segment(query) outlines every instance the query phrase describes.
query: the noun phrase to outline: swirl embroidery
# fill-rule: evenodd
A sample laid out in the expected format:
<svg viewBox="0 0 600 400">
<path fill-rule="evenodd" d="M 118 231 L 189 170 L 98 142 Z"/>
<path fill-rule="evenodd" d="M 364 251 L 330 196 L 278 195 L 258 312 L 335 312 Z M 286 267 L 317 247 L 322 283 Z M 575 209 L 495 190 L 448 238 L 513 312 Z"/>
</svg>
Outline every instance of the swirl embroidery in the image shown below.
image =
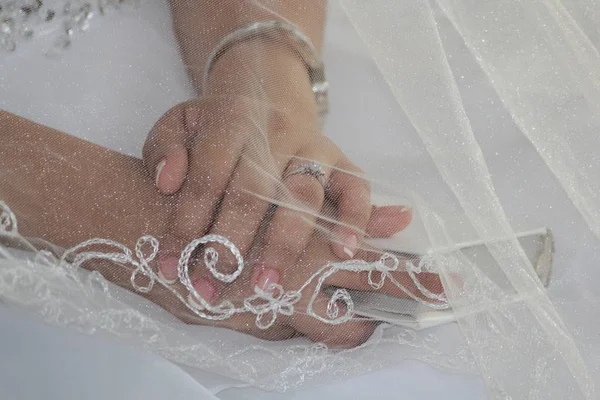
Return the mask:
<svg viewBox="0 0 600 400">
<path fill-rule="evenodd" d="M 339 271 L 368 272 L 368 283 L 375 290 L 381 289 L 388 280 L 413 299 L 434 308 L 448 308 L 444 296 L 431 293 L 420 284 L 415 274 L 415 267 L 408 261 L 406 270 L 414 284 L 426 298 L 437 300 L 440 303 L 428 302 L 415 295 L 397 280 L 392 273 L 399 270 L 400 262 L 396 256 L 385 253 L 375 262 L 356 260 L 327 264 L 314 273 L 298 290 L 286 291 L 281 285 L 271 284 L 265 291 L 255 286 L 253 295 L 242 300 L 240 305 L 236 306 L 231 300 L 225 300 L 217 305 L 212 305 L 207 302 L 197 293 L 192 284 L 189 273 L 189 266 L 192 255 L 199 246 L 206 246 L 203 259 L 204 267 L 218 280 L 225 283 L 235 282 L 242 273 L 245 266 L 243 258 L 238 248 L 225 237 L 217 235 L 206 235 L 189 243 L 181 253 L 178 264 L 178 279 L 188 292 L 183 294 L 177 285 L 170 284 L 160 277 L 152 268 L 159 251 L 159 241 L 151 236 L 144 236 L 138 239 L 133 252 L 123 244 L 107 239 L 90 239 L 64 252 L 59 262 L 66 268 L 77 268 L 90 261 L 110 261 L 130 270 L 129 278 L 132 288 L 141 293 L 150 293 L 157 282 L 169 290 L 193 313 L 201 318 L 209 320 L 225 320 L 236 314 L 249 313 L 256 315 L 255 324 L 260 329 L 268 329 L 274 325 L 279 315 L 292 316 L 296 310 L 296 306 L 309 286 L 315 286 L 306 307 L 307 314 L 321 321 L 334 325 L 349 321 L 354 316 L 354 305 L 351 297 L 347 290 L 342 288 L 335 289 L 329 298 L 325 315 L 318 315 L 312 307 L 328 278 Z M 237 268 L 230 275 L 218 271 L 219 253 L 211 244 L 223 245 L 236 258 Z M 16 217 L 4 202 L 0 202 L 0 232 L 18 234 Z M 99 245 L 113 250 L 93 251 L 94 247 Z"/>
</svg>

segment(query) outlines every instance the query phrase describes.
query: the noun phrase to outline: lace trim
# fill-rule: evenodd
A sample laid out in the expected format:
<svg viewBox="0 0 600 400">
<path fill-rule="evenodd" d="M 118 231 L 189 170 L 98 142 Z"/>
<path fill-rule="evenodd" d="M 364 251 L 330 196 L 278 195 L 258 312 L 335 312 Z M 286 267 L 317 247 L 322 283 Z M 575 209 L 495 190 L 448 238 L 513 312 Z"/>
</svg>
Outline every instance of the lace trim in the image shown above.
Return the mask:
<svg viewBox="0 0 600 400">
<path fill-rule="evenodd" d="M 371 339 L 359 348 L 335 352 L 323 344 L 295 343 L 243 345 L 221 341 L 211 330 L 217 328 L 203 327 L 209 332 L 205 338 L 199 337 L 197 331 L 188 336 L 182 328 L 173 328 L 116 299 L 112 294 L 114 289 L 99 272 L 89 272 L 77 267 L 88 260 L 105 259 L 133 266 L 131 281 L 142 291 L 149 291 L 156 282 L 170 288 L 148 267 L 158 251 L 158 241 L 147 235 L 139 240 L 133 252 L 117 243 L 99 239 L 88 241 L 71 249 L 59 259 L 47 251 L 35 251 L 33 260 L 16 262 L 0 245 L 0 298 L 23 307 L 38 311 L 46 322 L 61 326 L 71 326 L 86 334 L 105 332 L 141 345 L 174 362 L 231 377 L 267 390 L 284 391 L 324 379 L 330 381 L 362 373 L 397 363 L 399 359 L 416 359 L 451 371 L 476 372 L 472 357 L 465 345 L 444 350 L 436 336 L 398 327 L 381 325 Z M 256 326 L 266 328 L 273 325 L 278 315 L 290 315 L 300 299 L 302 290 L 286 292 L 280 285 L 272 285 L 266 291 L 256 290 L 254 295 L 244 300 L 240 308 L 224 308 L 221 317 L 237 310 L 251 313 L 256 316 Z M 348 262 L 324 266 L 312 279 L 318 279 L 318 287 L 329 276 L 339 269 L 362 271 L 370 267 L 369 282 L 373 287 L 381 287 L 390 272 L 398 268 L 397 258 L 386 255 L 376 263 Z M 340 315 L 339 300 L 352 305 L 348 291 L 336 290 L 330 300 L 326 316 L 313 315 L 325 322 L 342 323 L 351 313 Z M 16 217 L 4 203 L 0 201 L 0 237 L 27 241 L 18 234 Z M 373 352 L 374 348 L 383 346 L 403 346 L 404 352 L 385 361 Z M 218 254 L 208 250 L 205 254 L 205 265 L 217 272 Z M 86 247 L 97 243 L 110 244 L 116 248 L 114 252 L 85 251 Z M 187 251 L 183 251 L 179 266 L 180 278 L 187 276 Z M 229 243 L 231 252 L 235 247 L 222 237 L 204 237 L 205 242 Z M 150 284 L 139 285 L 141 276 L 148 278 Z M 190 306 L 183 295 L 176 293 L 180 301 Z M 191 311 L 202 317 L 202 312 L 192 307 Z M 233 279 L 228 275 L 222 275 L 222 279 Z M 265 343 L 257 339 L 252 340 L 257 343 Z"/>
<path fill-rule="evenodd" d="M 150 264 L 157 256 L 159 249 L 159 241 L 151 236 L 142 236 L 136 244 L 134 252 L 122 244 L 111 240 L 101 239 L 90 239 L 64 252 L 60 260 L 60 264 L 76 268 L 91 260 L 107 260 L 122 265 L 132 265 L 133 269 L 130 276 L 130 281 L 133 288 L 141 293 L 149 293 L 157 282 L 172 292 L 191 312 L 204 319 L 216 321 L 228 319 L 236 314 L 251 313 L 256 316 L 255 325 L 261 329 L 268 329 L 275 323 L 279 315 L 293 316 L 295 306 L 308 286 L 317 281 L 306 310 L 307 314 L 323 322 L 335 325 L 347 322 L 354 317 L 354 302 L 346 289 L 336 289 L 328 302 L 326 316 L 318 315 L 313 308 L 313 304 L 319 294 L 326 279 L 339 271 L 368 272 L 368 283 L 375 290 L 381 289 L 387 279 L 413 299 L 434 309 L 447 309 L 448 305 L 445 296 L 432 293 L 421 284 L 414 273 L 422 270 L 421 264 L 417 270 L 409 262 L 408 274 L 424 296 L 432 301 L 426 301 L 418 297 L 395 279 L 392 273 L 399 270 L 400 262 L 396 256 L 384 253 L 378 261 L 370 263 L 362 260 L 353 260 L 336 263 L 329 263 L 317 271 L 297 290 L 286 291 L 281 285 L 272 284 L 264 290 L 255 287 L 253 296 L 246 298 L 237 306 L 227 299 L 217 305 L 211 305 L 202 298 L 194 288 L 189 275 L 189 263 L 193 252 L 201 245 L 216 243 L 223 245 L 237 259 L 237 269 L 231 274 L 223 274 L 217 270 L 219 254 L 213 247 L 207 247 L 204 252 L 204 265 L 215 278 L 226 283 L 234 282 L 240 275 L 244 268 L 243 257 L 235 245 L 225 237 L 214 235 L 207 235 L 188 244 L 182 252 L 178 264 L 178 277 L 189 293 L 180 293 L 173 284 L 169 283 L 152 270 Z M 18 234 L 16 217 L 4 202 L 0 202 L 0 231 Z M 113 252 L 84 251 L 95 245 L 102 245 L 114 248 Z M 147 284 L 139 284 L 140 275 L 147 279 Z M 340 315 L 340 301 L 345 305 L 345 312 Z M 52 257 L 51 253 L 43 252 L 43 257 Z"/>
</svg>

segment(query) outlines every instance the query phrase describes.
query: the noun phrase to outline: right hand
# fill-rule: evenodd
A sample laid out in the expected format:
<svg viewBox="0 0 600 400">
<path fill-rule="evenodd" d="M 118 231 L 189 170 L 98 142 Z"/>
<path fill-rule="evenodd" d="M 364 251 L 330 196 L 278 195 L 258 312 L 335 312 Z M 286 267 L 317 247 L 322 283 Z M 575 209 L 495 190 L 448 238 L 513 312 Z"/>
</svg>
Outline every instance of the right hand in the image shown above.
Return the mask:
<svg viewBox="0 0 600 400">
<path fill-rule="evenodd" d="M 184 321 L 193 324 L 213 325 L 243 332 L 268 340 L 282 340 L 299 335 L 335 348 L 350 348 L 358 346 L 370 337 L 376 325 L 363 319 L 355 319 L 336 325 L 321 321 L 305 313 L 317 283 L 314 279 L 301 293 L 302 297 L 294 306 L 294 313 L 290 316 L 279 314 L 273 326 L 261 330 L 256 323 L 256 315 L 249 312 L 238 314 L 221 321 L 212 321 L 203 319 L 193 313 L 181 302 L 172 298 L 172 294 L 160 285 L 148 296 L 153 300 Z M 266 291 L 270 284 L 280 285 L 286 292 L 300 289 L 310 278 L 316 272 L 329 263 L 340 261 L 332 251 L 328 243 L 314 234 L 312 239 L 296 264 L 288 268 L 248 268 L 233 283 L 223 284 L 215 279 L 202 278 L 202 284 L 195 288 L 207 303 L 214 307 L 225 301 L 231 301 L 237 306 L 243 304 L 243 300 L 254 295 L 254 286 Z M 405 227 L 402 221 L 401 207 L 391 206 L 387 207 L 373 207 L 367 233 L 375 237 L 390 236 Z M 325 280 L 322 288 L 333 286 L 368 292 L 375 291 L 368 282 L 368 272 L 338 271 Z M 420 283 L 431 292 L 438 294 L 444 292 L 438 275 L 428 273 L 417 274 Z M 391 275 L 413 294 L 420 298 L 424 297 L 406 272 L 395 272 Z M 328 303 L 331 297 L 320 291 L 313 303 L 313 312 L 326 319 Z M 407 297 L 406 293 L 387 280 L 383 287 L 376 292 L 399 297 Z M 380 253 L 365 250 L 357 252 L 357 258 L 372 261 L 378 260 Z M 172 287 L 181 293 L 188 293 L 183 283 L 175 282 Z M 189 296 L 188 303 L 193 307 L 201 307 Z M 338 302 L 341 316 L 345 313 L 344 305 Z"/>
</svg>

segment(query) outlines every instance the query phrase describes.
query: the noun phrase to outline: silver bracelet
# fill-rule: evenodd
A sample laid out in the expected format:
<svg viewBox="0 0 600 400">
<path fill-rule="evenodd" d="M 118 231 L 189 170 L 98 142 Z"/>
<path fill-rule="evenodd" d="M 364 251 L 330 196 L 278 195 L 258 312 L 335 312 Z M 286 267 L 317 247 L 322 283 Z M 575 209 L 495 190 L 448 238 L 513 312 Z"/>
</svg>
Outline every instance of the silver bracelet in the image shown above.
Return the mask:
<svg viewBox="0 0 600 400">
<path fill-rule="evenodd" d="M 235 45 L 246 40 L 252 39 L 260 36 L 284 33 L 288 41 L 291 48 L 299 55 L 306 66 L 315 99 L 317 104 L 319 116 L 323 118 L 329 111 L 328 96 L 329 84 L 325 76 L 324 64 L 319 57 L 317 52 L 311 40 L 299 30 L 299 28 L 291 24 L 277 20 L 268 20 L 249 24 L 241 27 L 226 36 L 221 40 L 210 54 L 206 63 L 202 83 L 202 88 L 206 87 L 213 66 L 220 57 Z M 276 39 L 281 39 L 281 36 L 277 36 Z"/>
</svg>

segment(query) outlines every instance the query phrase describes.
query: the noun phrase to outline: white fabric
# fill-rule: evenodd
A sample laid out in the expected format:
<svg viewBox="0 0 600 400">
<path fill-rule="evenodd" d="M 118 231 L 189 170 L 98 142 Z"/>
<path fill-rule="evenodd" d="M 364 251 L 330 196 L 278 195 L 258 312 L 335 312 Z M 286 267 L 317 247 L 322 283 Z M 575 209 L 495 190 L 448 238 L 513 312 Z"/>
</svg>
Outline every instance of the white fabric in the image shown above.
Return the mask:
<svg viewBox="0 0 600 400">
<path fill-rule="evenodd" d="M 0 350 L 2 354 L 0 365 L 0 383 L 3 399 L 99 399 L 163 399 L 168 398 L 210 400 L 218 398 L 172 363 L 145 351 L 94 336 L 82 335 L 76 332 L 47 325 L 22 311 L 0 306 Z"/>
<path fill-rule="evenodd" d="M 144 2 L 139 16 L 117 16 L 97 21 L 85 35 L 79 37 L 61 60 L 48 60 L 33 51 L 22 51 L 0 59 L 0 108 L 128 154 L 139 155 L 146 133 L 159 116 L 175 104 L 193 96 L 171 33 L 167 6 L 162 2 Z M 131 398 L 123 395 L 132 389 L 134 398 L 164 398 L 167 393 L 176 398 L 205 395 L 202 386 L 220 394 L 221 398 L 295 398 L 368 398 L 376 388 L 378 398 L 484 398 L 486 390 L 478 378 L 442 373 L 416 362 L 405 362 L 399 367 L 322 387 L 281 395 L 245 388 L 227 388 L 237 383 L 207 375 L 193 375 L 194 381 L 182 370 L 159 358 L 93 337 L 80 337 L 73 333 L 31 322 L 17 311 L 1 308 L 0 320 L 4 326 L 0 339 L 0 354 L 14 354 L 8 361 L 0 360 L 0 369 L 12 371 L 13 375 L 1 374 L 14 398 L 29 398 L 43 394 L 46 399 L 87 398 L 92 376 L 109 379 L 128 377 L 104 392 L 93 392 L 100 398 Z M 576 275 L 591 281 L 600 281 L 597 265 L 600 246 L 579 213 L 541 160 L 536 150 L 520 132 L 498 100 L 483 73 L 469 58 L 467 48 L 443 18 L 446 49 L 452 49 L 452 67 L 467 111 L 478 111 L 470 122 L 487 160 L 496 190 L 514 231 L 550 226 L 558 244 L 553 274 L 558 286 L 550 285 L 550 296 L 566 300 L 556 305 L 562 309 L 569 309 L 568 299 L 581 300 Z M 409 121 L 397 112 L 396 101 L 385 82 L 376 71 L 377 67 L 364 48 L 356 45 L 360 40 L 340 8 L 333 6 L 330 11 L 325 58 L 331 83 L 332 112 L 327 121 L 326 133 L 350 155 L 361 152 L 364 138 L 377 141 L 372 159 L 362 166 L 372 177 L 408 183 L 424 197 L 443 184 L 433 166 L 429 175 L 412 167 L 422 158 L 428 160 Z M 587 326 L 583 332 L 574 332 L 593 376 L 600 377 L 600 347 L 587 319 L 595 314 L 593 301 L 578 314 L 570 314 L 569 326 Z M 86 395 L 69 397 L 58 376 L 53 379 L 46 375 L 52 365 L 60 365 L 64 376 L 69 376 L 69 394 L 76 388 Z M 434 333 L 463 346 L 464 342 L 457 325 L 439 327 Z M 47 386 L 16 385 L 31 370 L 48 379 Z M 437 196 L 426 201 L 442 209 L 453 203 L 447 198 Z M 73 354 L 75 340 L 85 344 L 85 352 Z M 120 63 L 108 65 L 102 62 L 108 55 L 119 58 Z M 147 380 L 142 392 L 136 378 Z M 94 365 L 95 373 L 88 375 L 87 364 Z M 368 135 L 373 129 L 390 134 Z M 72 356 L 71 362 L 63 362 L 62 355 Z M 391 134 L 405 129 L 406 136 Z M 600 330 L 600 323 L 595 317 L 596 331 Z M 138 375 L 130 375 L 134 364 Z"/>
<path fill-rule="evenodd" d="M 128 8 L 110 13 L 105 17 L 94 17 L 88 31 L 74 36 L 71 47 L 58 57 L 46 57 L 35 41 L 23 44 L 15 53 L 0 56 L 0 84 L 3 94 L 0 104 L 2 109 L 126 154 L 141 156 L 141 149 L 148 132 L 161 115 L 175 104 L 194 97 L 195 93 L 185 72 L 176 40 L 172 31 L 169 7 L 166 1 L 144 1 L 142 5 L 133 11 Z M 106 62 L 109 58 L 120 62 Z"/>
</svg>

